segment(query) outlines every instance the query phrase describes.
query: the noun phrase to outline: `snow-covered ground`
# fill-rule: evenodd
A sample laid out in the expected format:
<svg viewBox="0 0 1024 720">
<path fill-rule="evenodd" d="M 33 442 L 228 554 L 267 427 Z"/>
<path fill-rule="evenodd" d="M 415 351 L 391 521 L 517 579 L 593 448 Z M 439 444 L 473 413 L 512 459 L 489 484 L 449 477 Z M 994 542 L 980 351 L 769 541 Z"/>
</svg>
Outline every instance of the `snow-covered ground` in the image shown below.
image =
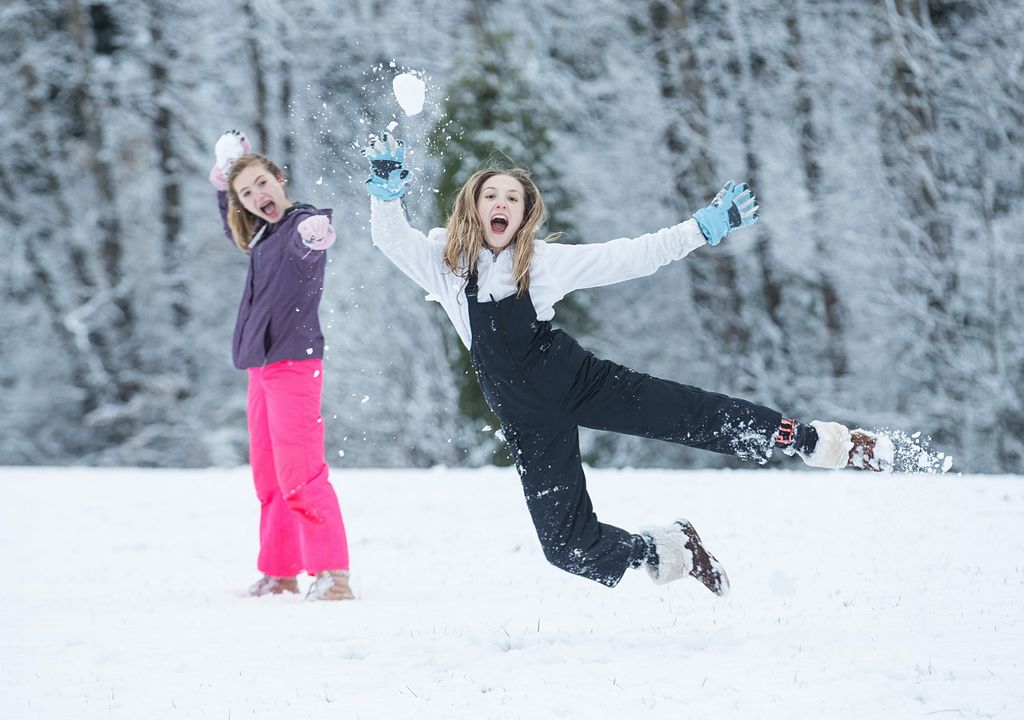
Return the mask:
<svg viewBox="0 0 1024 720">
<path fill-rule="evenodd" d="M 354 603 L 315 604 L 294 596 L 253 599 L 243 596 L 255 575 L 257 506 L 246 469 L 195 471 L 0 468 L 0 718 L 448 718 L 816 718 L 839 719 L 961 717 L 1024 718 L 1024 477 L 878 476 L 854 473 L 591 471 L 591 491 L 601 518 L 629 528 L 686 515 L 730 573 L 734 592 L 722 601 L 691 580 L 658 587 L 634 570 L 613 590 L 556 571 L 541 556 L 512 470 L 334 471 L 353 554 Z"/>
</svg>

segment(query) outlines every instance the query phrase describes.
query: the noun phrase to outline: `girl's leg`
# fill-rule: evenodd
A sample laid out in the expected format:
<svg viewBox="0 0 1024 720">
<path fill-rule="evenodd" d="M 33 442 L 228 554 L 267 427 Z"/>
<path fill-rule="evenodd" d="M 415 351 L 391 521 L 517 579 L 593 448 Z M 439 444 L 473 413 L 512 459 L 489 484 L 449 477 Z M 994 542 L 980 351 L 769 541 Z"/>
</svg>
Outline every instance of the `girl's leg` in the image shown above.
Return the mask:
<svg viewBox="0 0 1024 720">
<path fill-rule="evenodd" d="M 612 362 L 588 356 L 572 390 L 569 401 L 571 418 L 580 425 L 591 428 L 670 441 L 763 463 L 771 456 L 782 419 L 780 412 L 751 402 L 637 372 Z"/>
<path fill-rule="evenodd" d="M 250 461 L 257 496 L 261 504 L 260 535 L 260 550 L 257 563 L 258 569 L 266 575 L 283 578 L 296 576 L 302 569 L 302 563 L 298 524 L 281 495 L 275 468 L 268 421 L 265 391 L 263 384 L 262 368 L 249 369 L 247 413 L 250 442 Z"/>
<path fill-rule="evenodd" d="M 569 426 L 524 430 L 505 425 L 503 429 L 521 479 L 528 507 L 546 558 L 555 566 L 574 574 L 591 579 L 610 587 L 615 586 L 636 556 L 638 538 L 624 530 L 598 521 L 586 488 L 586 481 L 581 462 L 577 427 Z"/>
<path fill-rule="evenodd" d="M 348 570 L 349 562 L 346 534 L 336 494 L 328 479 L 329 472 L 324 453 L 324 424 L 321 415 L 322 363 L 318 360 L 284 361 L 265 367 L 267 414 L 275 470 L 280 491 L 298 526 L 301 543 L 302 564 L 307 572 L 316 573 L 332 570 Z"/>
</svg>

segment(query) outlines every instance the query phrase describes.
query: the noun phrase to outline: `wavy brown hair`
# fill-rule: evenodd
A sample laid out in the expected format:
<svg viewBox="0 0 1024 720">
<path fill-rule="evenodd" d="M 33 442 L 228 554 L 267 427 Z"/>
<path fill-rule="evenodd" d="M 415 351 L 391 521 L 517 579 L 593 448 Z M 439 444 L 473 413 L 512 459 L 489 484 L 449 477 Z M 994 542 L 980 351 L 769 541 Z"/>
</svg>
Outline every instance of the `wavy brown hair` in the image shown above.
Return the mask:
<svg viewBox="0 0 1024 720">
<path fill-rule="evenodd" d="M 242 204 L 234 186 L 234 181 L 243 170 L 252 165 L 258 163 L 262 165 L 264 169 L 278 179 L 284 178 L 284 174 L 278 165 L 262 154 L 251 153 L 241 156 L 232 166 L 227 177 L 228 187 L 227 195 L 228 199 L 227 215 L 228 223 L 235 243 L 242 250 L 247 252 L 258 224 L 262 220 L 247 210 Z"/>
<path fill-rule="evenodd" d="M 484 230 L 477 211 L 477 203 L 485 182 L 495 176 L 506 175 L 518 181 L 524 188 L 524 211 L 523 222 L 509 244 L 514 250 L 513 277 L 517 287 L 517 295 L 521 295 L 528 290 L 530 281 L 530 270 L 534 249 L 533 240 L 546 219 L 546 212 L 542 197 L 529 172 L 521 168 L 505 169 L 490 167 L 474 173 L 462 187 L 456 198 L 446 226 L 448 232 L 444 255 L 445 265 L 457 276 L 466 277 L 475 272 L 480 248 L 487 247 Z M 545 242 L 555 239 L 558 235 L 550 235 L 544 238 Z"/>
</svg>

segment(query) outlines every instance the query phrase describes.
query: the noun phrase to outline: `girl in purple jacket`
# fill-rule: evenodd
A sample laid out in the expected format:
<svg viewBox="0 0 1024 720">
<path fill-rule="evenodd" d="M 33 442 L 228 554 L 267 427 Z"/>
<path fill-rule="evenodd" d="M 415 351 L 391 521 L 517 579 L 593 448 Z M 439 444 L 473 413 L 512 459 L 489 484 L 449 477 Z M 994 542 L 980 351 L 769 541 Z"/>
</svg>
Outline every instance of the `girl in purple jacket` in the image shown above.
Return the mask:
<svg viewBox="0 0 1024 720">
<path fill-rule="evenodd" d="M 354 597 L 349 585 L 349 562 L 346 535 L 337 497 L 329 481 L 324 449 L 324 426 L 321 410 L 324 341 L 317 316 L 323 285 L 327 250 L 337 239 L 329 211 L 290 201 L 285 191 L 285 179 L 281 169 L 264 155 L 254 154 L 245 135 L 233 129 L 218 138 L 210 181 L 217 191 L 225 232 L 249 258 L 249 269 L 233 335 L 233 364 L 248 373 L 248 422 L 251 464 L 257 496 L 261 504 L 259 568 L 264 576 L 248 590 L 251 596 L 298 592 L 297 576 L 302 570 L 316 576 L 306 596 L 308 600 L 345 600 Z"/>
</svg>

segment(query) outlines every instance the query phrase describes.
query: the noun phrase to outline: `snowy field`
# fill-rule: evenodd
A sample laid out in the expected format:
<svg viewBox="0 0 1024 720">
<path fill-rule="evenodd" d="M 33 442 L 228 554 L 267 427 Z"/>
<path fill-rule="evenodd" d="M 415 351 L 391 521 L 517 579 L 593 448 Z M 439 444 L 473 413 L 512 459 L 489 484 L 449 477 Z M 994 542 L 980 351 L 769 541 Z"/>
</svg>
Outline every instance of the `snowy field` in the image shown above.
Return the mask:
<svg viewBox="0 0 1024 720">
<path fill-rule="evenodd" d="M 29 718 L 234 718 L 616 718 L 717 719 L 1024 718 L 1024 477 L 876 476 L 854 473 L 591 471 L 591 491 L 601 518 L 631 528 L 688 516 L 730 573 L 734 592 L 722 601 L 691 580 L 658 587 L 634 570 L 613 590 L 559 572 L 543 561 L 512 470 L 338 471 L 333 475 L 348 526 L 357 601 L 337 604 L 307 603 L 297 596 L 248 599 L 243 591 L 255 578 L 257 506 L 246 469 L 198 471 L 0 468 L 0 718 Z"/>
</svg>

